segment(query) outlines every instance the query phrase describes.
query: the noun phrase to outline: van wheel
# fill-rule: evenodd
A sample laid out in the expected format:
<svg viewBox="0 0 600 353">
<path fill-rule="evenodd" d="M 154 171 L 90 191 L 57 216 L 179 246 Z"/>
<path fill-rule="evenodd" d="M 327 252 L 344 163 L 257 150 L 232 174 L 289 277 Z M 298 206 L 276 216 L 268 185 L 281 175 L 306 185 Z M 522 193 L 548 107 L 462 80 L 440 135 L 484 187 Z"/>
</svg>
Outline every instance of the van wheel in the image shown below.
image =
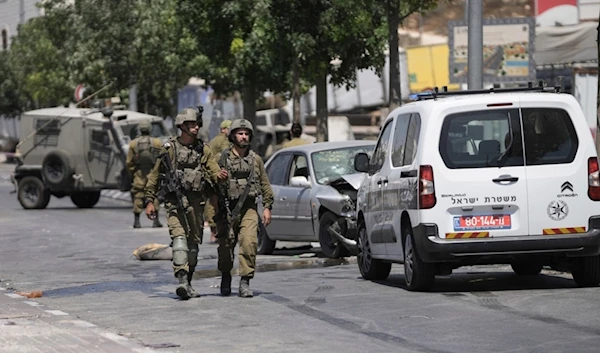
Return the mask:
<svg viewBox="0 0 600 353">
<path fill-rule="evenodd" d="M 259 254 L 269 255 L 273 253 L 274 249 L 275 249 L 276 241 L 270 239 L 267 232 L 266 228 L 262 222 L 259 222 L 259 226 L 257 252 Z"/>
<path fill-rule="evenodd" d="M 28 176 L 21 179 L 18 184 L 18 200 L 24 209 L 44 209 L 48 205 L 50 198 L 50 191 L 44 187 L 43 182 L 39 178 L 32 176 Z"/>
<path fill-rule="evenodd" d="M 391 269 L 391 263 L 386 263 L 372 257 L 371 251 L 365 224 L 361 219 L 358 224 L 358 248 L 357 263 L 362 277 L 367 280 L 384 280 L 389 276 Z"/>
<path fill-rule="evenodd" d="M 520 261 L 518 262 L 511 262 L 511 266 L 515 274 L 522 276 L 531 276 L 538 275 L 541 271 L 543 267 L 543 264 L 535 261 L 531 262 Z"/>
<path fill-rule="evenodd" d="M 597 287 L 600 283 L 600 254 L 595 256 L 589 256 L 585 257 L 575 258 L 574 262 L 574 266 L 572 270 L 572 275 L 574 280 L 579 287 Z"/>
<path fill-rule="evenodd" d="M 55 150 L 48 153 L 44 158 L 41 172 L 44 179 L 47 183 L 55 189 L 59 189 L 69 187 L 72 182 L 72 176 L 73 172 L 71 159 L 68 153 L 60 150 Z"/>
<path fill-rule="evenodd" d="M 349 256 L 349 251 L 345 248 L 343 244 L 340 244 L 336 237 L 329 232 L 328 228 L 338 221 L 338 217 L 327 210 L 320 219 L 319 224 L 319 242 L 323 253 L 326 257 L 331 258 L 337 258 Z"/>
<path fill-rule="evenodd" d="M 435 279 L 435 264 L 431 263 L 426 263 L 421 260 L 414 245 L 414 236 L 412 235 L 412 231 L 408 230 L 405 233 L 404 258 L 404 266 L 405 282 L 409 291 L 428 291 L 432 286 Z"/>
<path fill-rule="evenodd" d="M 100 196 L 100 191 L 83 191 L 81 192 L 75 192 L 70 195 L 72 201 L 77 207 L 82 208 L 90 208 L 94 206 L 99 200 Z"/>
</svg>

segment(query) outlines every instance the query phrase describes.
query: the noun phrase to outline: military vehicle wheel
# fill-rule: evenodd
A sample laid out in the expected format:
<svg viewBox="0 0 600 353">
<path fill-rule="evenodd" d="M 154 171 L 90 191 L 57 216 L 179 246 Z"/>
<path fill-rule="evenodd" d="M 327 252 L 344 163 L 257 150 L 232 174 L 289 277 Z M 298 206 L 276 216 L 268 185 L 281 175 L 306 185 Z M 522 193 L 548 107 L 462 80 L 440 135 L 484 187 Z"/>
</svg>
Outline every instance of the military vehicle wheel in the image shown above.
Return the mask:
<svg viewBox="0 0 600 353">
<path fill-rule="evenodd" d="M 257 250 L 258 254 L 263 254 L 268 255 L 272 254 L 275 248 L 276 241 L 270 239 L 267 232 L 266 227 L 260 221 L 259 225 L 258 240 Z"/>
<path fill-rule="evenodd" d="M 99 200 L 100 196 L 100 191 L 83 191 L 81 192 L 76 192 L 70 195 L 72 201 L 77 207 L 82 208 L 90 208 L 94 206 Z"/>
<path fill-rule="evenodd" d="M 45 157 L 42 164 L 42 170 L 41 172 L 44 179 L 47 183 L 55 189 L 61 189 L 70 186 L 73 180 L 72 177 L 73 172 L 72 167 L 71 159 L 67 152 L 59 150 L 55 150 L 48 153 Z"/>
<path fill-rule="evenodd" d="M 43 182 L 39 178 L 32 176 L 27 176 L 20 180 L 18 186 L 18 200 L 24 209 L 44 209 L 48 205 L 50 198 L 50 191 L 44 187 Z"/>
</svg>

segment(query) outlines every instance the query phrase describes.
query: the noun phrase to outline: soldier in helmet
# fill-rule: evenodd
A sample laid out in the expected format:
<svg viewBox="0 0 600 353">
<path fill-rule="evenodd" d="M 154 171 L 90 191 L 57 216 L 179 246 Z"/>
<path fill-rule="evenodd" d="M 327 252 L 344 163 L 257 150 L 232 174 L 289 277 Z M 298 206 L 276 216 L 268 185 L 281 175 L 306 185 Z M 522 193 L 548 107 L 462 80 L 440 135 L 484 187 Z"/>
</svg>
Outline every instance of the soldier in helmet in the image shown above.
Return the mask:
<svg viewBox="0 0 600 353">
<path fill-rule="evenodd" d="M 219 156 L 222 151 L 230 147 L 230 143 L 228 139 L 229 129 L 231 124 L 231 120 L 223 120 L 220 125 L 220 133 L 211 140 L 209 144 L 215 156 Z M 204 217 L 207 221 L 211 231 L 211 235 L 210 244 L 216 244 L 217 240 L 216 235 L 217 231 L 215 221 L 214 223 L 215 210 L 210 203 L 205 206 L 204 213 Z"/>
<path fill-rule="evenodd" d="M 178 279 L 177 294 L 183 300 L 199 296 L 191 286 L 191 282 L 198 258 L 198 245 L 201 241 L 202 235 L 202 205 L 209 196 L 216 204 L 216 197 L 213 192 L 218 182 L 227 178 L 226 172 L 220 170 L 211 149 L 197 138 L 198 131 L 202 125 L 201 112 L 193 108 L 186 108 L 177 115 L 175 121 L 176 126 L 181 130 L 181 136 L 172 138 L 163 145 L 160 156 L 149 175 L 145 189 L 146 199 L 150 200 L 156 197 L 159 187 L 159 175 L 168 173 L 166 154 L 171 163 L 170 167 L 174 172 L 177 183 L 184 190 L 179 190 L 183 196 L 183 203 L 187 205 L 185 210 L 180 209 L 176 192 L 167 192 L 165 196 L 165 206 L 167 214 L 167 222 L 172 242 L 174 275 Z M 156 211 L 153 203 L 147 203 L 146 208 L 146 214 L 151 219 L 155 219 Z M 191 229 L 187 231 L 188 224 Z"/>
<path fill-rule="evenodd" d="M 140 214 L 144 208 L 144 188 L 147 180 L 147 176 L 156 163 L 157 158 L 162 145 L 161 139 L 150 137 L 151 127 L 151 122 L 147 120 L 141 122 L 138 126 L 141 135 L 130 142 L 126 163 L 127 169 L 132 182 L 131 192 L 133 200 L 134 228 L 140 228 Z M 158 215 L 158 208 L 159 202 L 155 199 L 153 199 L 157 216 L 154 220 L 153 227 L 162 227 Z"/>
<path fill-rule="evenodd" d="M 227 234 L 218 233 L 218 268 L 222 273 L 220 293 L 225 296 L 231 295 L 231 270 L 233 266 L 235 244 L 239 241 L 239 273 L 241 277 L 239 285 L 239 296 L 247 298 L 254 295 L 248 284 L 255 274 L 255 269 L 257 249 L 257 236 L 260 216 L 265 226 L 270 223 L 273 200 L 273 192 L 264 167 L 262 159 L 249 148 L 253 135 L 253 128 L 250 122 L 244 119 L 233 120 L 230 128 L 229 139 L 232 144 L 231 148 L 223 151 L 219 159 L 219 166 L 228 174 L 229 182 L 225 183 L 227 190 L 226 195 L 229 205 L 231 218 Z M 262 195 L 263 213 L 259 215 L 257 209 L 257 198 Z M 220 223 L 225 218 L 219 217 Z M 219 224 L 219 230 L 224 229 Z"/>
</svg>

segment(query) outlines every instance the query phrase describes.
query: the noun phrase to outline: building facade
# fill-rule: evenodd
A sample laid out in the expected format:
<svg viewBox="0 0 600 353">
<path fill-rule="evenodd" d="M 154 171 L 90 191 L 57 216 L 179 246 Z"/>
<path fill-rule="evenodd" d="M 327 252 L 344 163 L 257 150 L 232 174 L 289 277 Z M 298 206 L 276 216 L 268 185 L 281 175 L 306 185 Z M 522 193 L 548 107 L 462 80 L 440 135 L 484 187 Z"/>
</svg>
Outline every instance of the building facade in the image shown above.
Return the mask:
<svg viewBox="0 0 600 353">
<path fill-rule="evenodd" d="M 0 50 L 8 50 L 12 41 L 12 37 L 16 36 L 19 24 L 24 23 L 30 19 L 39 16 L 43 14 L 42 10 L 36 7 L 37 0 L 0 0 Z"/>
</svg>

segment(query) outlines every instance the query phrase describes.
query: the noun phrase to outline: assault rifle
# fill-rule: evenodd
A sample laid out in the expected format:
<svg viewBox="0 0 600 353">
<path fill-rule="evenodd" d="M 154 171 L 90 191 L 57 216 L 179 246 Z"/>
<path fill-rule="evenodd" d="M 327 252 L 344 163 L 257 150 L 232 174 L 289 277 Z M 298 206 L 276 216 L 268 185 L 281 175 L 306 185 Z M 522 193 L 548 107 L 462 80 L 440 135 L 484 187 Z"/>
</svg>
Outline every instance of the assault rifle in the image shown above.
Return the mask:
<svg viewBox="0 0 600 353">
<path fill-rule="evenodd" d="M 162 182 L 162 190 L 165 195 L 174 194 L 178 212 L 182 212 L 183 216 L 179 218 L 184 220 L 183 225 L 188 236 L 197 235 L 200 245 L 202 242 L 202 234 L 197 234 L 198 230 L 197 223 L 193 207 L 189 203 L 188 198 L 183 194 L 184 187 L 178 174 L 172 163 L 169 153 L 171 146 L 171 144 L 167 142 L 164 146 L 166 151 L 159 156 L 165 172 L 160 174 Z"/>
</svg>

